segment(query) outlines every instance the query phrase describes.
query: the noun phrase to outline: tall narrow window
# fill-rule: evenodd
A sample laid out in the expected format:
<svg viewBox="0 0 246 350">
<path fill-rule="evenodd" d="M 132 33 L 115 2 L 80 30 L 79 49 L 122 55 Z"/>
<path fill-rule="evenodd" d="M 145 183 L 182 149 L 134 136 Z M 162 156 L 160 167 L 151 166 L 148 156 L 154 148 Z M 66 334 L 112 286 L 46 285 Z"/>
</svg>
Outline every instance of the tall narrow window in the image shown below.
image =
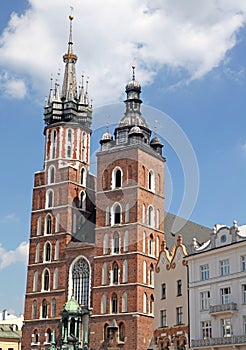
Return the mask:
<svg viewBox="0 0 246 350">
<path fill-rule="evenodd" d="M 33 335 L 33 342 L 34 344 L 38 344 L 39 342 L 39 337 L 37 329 L 35 329 Z"/>
<path fill-rule="evenodd" d="M 40 258 L 40 244 L 39 242 L 36 246 L 36 247 L 35 262 L 39 262 Z"/>
<path fill-rule="evenodd" d="M 67 158 L 71 158 L 72 150 L 71 151 L 71 147 L 69 144 L 67 147 Z"/>
<path fill-rule="evenodd" d="M 42 221 L 42 217 L 40 217 L 42 216 L 38 217 L 37 222 L 37 235 L 41 235 L 41 231 Z"/>
<path fill-rule="evenodd" d="M 124 323 L 120 323 L 119 326 L 119 340 L 122 342 L 126 341 L 125 340 L 125 328 Z"/>
<path fill-rule="evenodd" d="M 182 280 L 177 280 L 177 296 L 181 296 L 182 294 Z"/>
<path fill-rule="evenodd" d="M 128 231 L 125 231 L 124 236 L 124 252 L 128 252 Z"/>
<path fill-rule="evenodd" d="M 118 299 L 116 294 L 114 293 L 112 296 L 112 313 L 118 313 Z"/>
<path fill-rule="evenodd" d="M 149 171 L 149 175 L 148 179 L 149 185 L 148 187 L 150 191 L 154 191 L 154 184 L 155 186 L 154 181 L 154 174 L 153 170 L 151 170 Z"/>
<path fill-rule="evenodd" d="M 143 253 L 146 253 L 146 233 L 144 230 L 143 235 Z"/>
<path fill-rule="evenodd" d="M 86 172 L 85 168 L 82 168 L 81 171 L 81 185 L 85 187 L 86 185 Z"/>
<path fill-rule="evenodd" d="M 167 314 L 166 310 L 161 310 L 160 313 L 160 327 L 164 327 L 167 326 Z"/>
<path fill-rule="evenodd" d="M 106 323 L 104 326 L 104 340 L 108 339 L 108 326 L 110 326 Z"/>
<path fill-rule="evenodd" d="M 128 264 L 127 260 L 124 260 L 123 265 L 123 283 L 127 283 L 128 281 Z"/>
<path fill-rule="evenodd" d="M 121 187 L 121 170 L 118 169 L 115 174 L 115 187 L 117 188 Z"/>
<path fill-rule="evenodd" d="M 127 202 L 125 209 L 125 223 L 128 223 L 129 221 L 129 205 Z"/>
<path fill-rule="evenodd" d="M 108 263 L 104 262 L 102 268 L 102 285 L 106 285 L 107 283 L 107 264 Z"/>
<path fill-rule="evenodd" d="M 166 299 L 166 283 L 163 283 L 161 286 L 161 296 L 162 294 L 161 298 L 163 299 Z"/>
<path fill-rule="evenodd" d="M 103 243 L 103 254 L 108 254 L 108 234 L 106 233 L 104 234 Z"/>
<path fill-rule="evenodd" d="M 49 189 L 46 194 L 46 207 L 49 208 L 53 207 L 54 205 L 54 195 L 52 190 L 50 189 Z"/>
<path fill-rule="evenodd" d="M 52 232 L 52 218 L 50 214 L 49 213 L 46 217 L 46 234 L 51 234 Z"/>
<path fill-rule="evenodd" d="M 42 318 L 47 318 L 48 314 L 48 307 L 46 299 L 43 299 L 42 304 Z"/>
<path fill-rule="evenodd" d="M 49 291 L 50 287 L 50 274 L 48 270 L 49 269 L 45 269 L 43 273 L 43 290 L 45 291 Z"/>
<path fill-rule="evenodd" d="M 46 242 L 44 249 L 44 261 L 47 262 L 51 261 L 51 244 L 48 242 Z"/>
<path fill-rule="evenodd" d="M 59 232 L 60 230 L 60 213 L 57 213 L 56 216 L 55 228 L 55 232 Z"/>
<path fill-rule="evenodd" d="M 122 312 L 127 312 L 128 310 L 128 304 L 127 306 L 128 302 L 128 297 L 126 292 L 124 292 L 122 296 Z"/>
<path fill-rule="evenodd" d="M 150 297 L 150 303 L 149 312 L 150 314 L 154 314 L 154 297 L 152 294 Z"/>
<path fill-rule="evenodd" d="M 118 284 L 119 282 L 119 271 L 118 264 L 115 262 L 114 261 L 113 268 L 113 282 L 114 284 Z"/>
<path fill-rule="evenodd" d="M 241 271 L 246 271 L 246 255 L 242 256 L 241 257 Z"/>
<path fill-rule="evenodd" d="M 160 212 L 158 208 L 156 211 L 156 228 L 159 229 L 160 229 Z"/>
<path fill-rule="evenodd" d="M 156 238 L 156 257 L 159 257 L 160 247 L 160 240 L 158 235 Z"/>
<path fill-rule="evenodd" d="M 47 329 L 46 334 L 46 343 L 50 344 L 52 340 L 51 330 L 49 329 Z"/>
<path fill-rule="evenodd" d="M 73 217 L 72 228 L 72 232 L 75 233 L 76 233 L 77 229 L 77 217 L 76 212 L 74 212 Z"/>
<path fill-rule="evenodd" d="M 246 304 L 246 284 L 243 284 L 242 287 L 242 303 L 245 304 Z"/>
<path fill-rule="evenodd" d="M 56 241 L 55 245 L 55 249 L 54 260 L 59 260 L 59 241 Z"/>
<path fill-rule="evenodd" d="M 118 232 L 115 232 L 113 238 L 113 250 L 114 254 L 119 254 L 119 236 Z"/>
<path fill-rule="evenodd" d="M 204 291 L 200 293 L 200 309 L 203 310 L 207 310 L 209 309 L 210 301 L 210 291 Z"/>
<path fill-rule="evenodd" d="M 221 304 L 229 304 L 230 302 L 230 297 L 231 291 L 230 287 L 224 287 L 226 288 L 221 288 L 220 291 Z"/>
<path fill-rule="evenodd" d="M 142 204 L 142 223 L 145 224 L 146 222 L 146 208 L 145 204 Z"/>
<path fill-rule="evenodd" d="M 32 318 L 35 319 L 37 318 L 37 301 L 35 300 L 33 301 L 32 314 Z"/>
<path fill-rule="evenodd" d="M 146 283 L 147 267 L 147 265 L 146 261 L 143 261 L 143 283 Z"/>
<path fill-rule="evenodd" d="M 49 184 L 53 184 L 55 181 L 55 170 L 54 166 L 50 166 L 48 172 L 48 182 Z"/>
<path fill-rule="evenodd" d="M 104 294 L 102 295 L 101 306 L 101 313 L 104 314 L 106 313 L 106 295 Z"/>
<path fill-rule="evenodd" d="M 36 271 L 34 272 L 33 285 L 33 291 L 36 292 L 38 288 L 38 271 Z"/>
<path fill-rule="evenodd" d="M 152 206 L 149 206 L 148 209 L 148 224 L 150 227 L 154 227 L 154 210 Z"/>
<path fill-rule="evenodd" d="M 51 157 L 53 160 L 56 156 L 56 137 L 57 135 L 55 130 L 53 130 L 51 134 Z"/>
<path fill-rule="evenodd" d="M 154 269 L 153 264 L 150 265 L 149 276 L 149 283 L 152 287 L 154 284 Z"/>
<path fill-rule="evenodd" d="M 58 268 L 56 268 L 54 269 L 53 284 L 53 289 L 58 289 Z"/>
<path fill-rule="evenodd" d="M 52 300 L 52 317 L 56 317 L 56 300 L 54 297 Z"/>
<path fill-rule="evenodd" d="M 243 334 L 245 337 L 246 333 L 246 317 L 244 314 L 243 319 Z"/>
<path fill-rule="evenodd" d="M 90 268 L 88 263 L 84 258 L 80 258 L 74 265 L 72 271 L 73 288 L 75 300 L 77 300 L 79 304 L 82 304 L 86 306 L 89 306 L 89 292 L 90 272 Z"/>
<path fill-rule="evenodd" d="M 147 313 L 147 295 L 145 292 L 143 295 L 143 313 Z"/>
<path fill-rule="evenodd" d="M 80 197 L 80 206 L 83 211 L 87 210 L 86 209 L 86 193 L 83 191 L 82 190 Z"/>
<path fill-rule="evenodd" d="M 154 255 L 154 241 L 152 233 L 149 238 L 149 255 L 153 255 L 152 256 Z"/>
<path fill-rule="evenodd" d="M 120 224 L 121 222 L 121 208 L 119 204 L 117 204 L 114 209 L 114 222 L 115 226 L 116 224 Z"/>
<path fill-rule="evenodd" d="M 177 307 L 176 310 L 176 324 L 179 325 L 183 323 L 183 308 L 181 307 Z"/>
<path fill-rule="evenodd" d="M 110 224 L 110 209 L 108 206 L 106 209 L 106 213 L 105 224 L 108 225 Z"/>
</svg>

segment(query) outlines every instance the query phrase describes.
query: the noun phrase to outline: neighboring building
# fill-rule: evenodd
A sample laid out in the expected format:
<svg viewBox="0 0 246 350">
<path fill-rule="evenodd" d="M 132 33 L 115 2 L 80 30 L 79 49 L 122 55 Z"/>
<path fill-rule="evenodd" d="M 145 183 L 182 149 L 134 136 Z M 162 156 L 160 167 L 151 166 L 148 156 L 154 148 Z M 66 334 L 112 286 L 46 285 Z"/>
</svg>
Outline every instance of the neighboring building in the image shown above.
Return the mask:
<svg viewBox="0 0 246 350">
<path fill-rule="evenodd" d="M 23 315 L 17 316 L 9 312 L 6 309 L 1 312 L 0 313 L 0 324 L 12 325 L 16 325 L 18 328 L 18 330 L 21 330 L 23 325 L 24 317 Z"/>
<path fill-rule="evenodd" d="M 186 248 L 182 243 L 182 236 L 179 235 L 175 246 L 169 251 L 166 246 L 166 241 L 164 240 L 161 246 L 161 250 L 155 271 L 155 304 L 154 337 L 155 349 L 173 349 L 182 350 L 187 348 L 188 340 L 188 306 L 187 263 L 184 258 L 187 256 Z"/>
<path fill-rule="evenodd" d="M 115 138 L 107 131 L 100 141 L 101 149 L 98 153 L 97 180 L 89 173 L 89 161 L 92 110 L 88 97 L 87 83 L 77 91 L 75 68 L 77 57 L 73 52 L 72 31 L 72 16 L 70 16 L 70 31 L 68 51 L 64 56 L 65 70 L 61 96 L 58 83 L 51 90 L 44 112 L 45 128 L 45 154 L 44 168 L 35 174 L 32 208 L 29 257 L 22 345 L 24 350 L 34 350 L 46 349 L 53 345 L 56 337 L 56 345 L 72 349 L 80 339 L 84 339 L 79 346 L 86 348 L 88 338 L 76 333 L 79 328 L 60 325 L 62 316 L 66 325 L 75 323 L 64 306 L 72 297 L 85 309 L 77 311 L 75 320 L 81 320 L 81 313 L 90 314 L 90 348 L 94 350 L 112 348 L 143 350 L 147 348 L 153 335 L 154 317 L 154 269 L 164 232 L 164 164 L 165 160 L 162 156 L 162 145 L 157 136 L 151 137 L 151 132 L 146 121 L 141 114 L 140 107 L 142 102 L 140 98 L 141 86 L 135 79 L 134 66 L 132 79 L 126 86 L 126 111 L 115 131 Z M 87 325 L 83 324 L 82 332 L 86 332 Z M 61 333 L 61 329 L 65 329 L 66 337 Z M 97 189 L 95 197 L 95 180 Z"/>
<path fill-rule="evenodd" d="M 21 350 L 21 341 L 22 333 L 20 329 L 18 329 L 18 326 L 14 324 L 13 325 L 5 324 L 1 324 L 0 322 L 0 350 Z"/>
<path fill-rule="evenodd" d="M 210 240 L 200 246 L 195 239 L 194 244 L 193 254 L 187 257 L 189 272 L 189 303 L 190 325 L 190 347 L 193 349 L 246 349 L 246 225 L 238 227 L 235 221 L 232 227 L 228 227 L 220 225 L 216 225 L 214 230 L 211 234 Z"/>
</svg>

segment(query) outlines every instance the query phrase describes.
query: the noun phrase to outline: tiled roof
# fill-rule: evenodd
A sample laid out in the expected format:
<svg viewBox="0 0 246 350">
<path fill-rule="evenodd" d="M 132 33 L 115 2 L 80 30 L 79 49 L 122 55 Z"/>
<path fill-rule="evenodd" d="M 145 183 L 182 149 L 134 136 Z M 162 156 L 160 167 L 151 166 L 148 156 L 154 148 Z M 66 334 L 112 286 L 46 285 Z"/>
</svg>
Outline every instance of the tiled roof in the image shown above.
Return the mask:
<svg viewBox="0 0 246 350">
<path fill-rule="evenodd" d="M 0 324 L 0 339 L 16 339 L 20 340 L 21 338 L 22 332 L 19 330 L 14 330 L 16 326 L 14 325 L 12 325 Z"/>
</svg>

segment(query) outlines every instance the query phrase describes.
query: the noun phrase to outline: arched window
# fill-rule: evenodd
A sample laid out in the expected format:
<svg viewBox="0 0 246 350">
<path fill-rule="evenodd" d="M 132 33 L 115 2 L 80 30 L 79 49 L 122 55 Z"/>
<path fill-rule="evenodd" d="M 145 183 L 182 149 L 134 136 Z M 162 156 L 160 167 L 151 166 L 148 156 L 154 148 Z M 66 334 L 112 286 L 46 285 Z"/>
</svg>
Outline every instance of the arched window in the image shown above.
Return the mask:
<svg viewBox="0 0 246 350">
<path fill-rule="evenodd" d="M 154 269 L 153 264 L 150 265 L 149 276 L 149 283 L 152 287 L 154 284 Z"/>
<path fill-rule="evenodd" d="M 86 209 L 86 194 L 83 190 L 80 195 L 80 207 L 84 212 Z"/>
<path fill-rule="evenodd" d="M 51 343 L 52 339 L 51 330 L 49 329 L 47 329 L 46 334 L 46 343 Z"/>
<path fill-rule="evenodd" d="M 45 224 L 46 228 L 45 233 L 47 234 L 51 234 L 52 232 L 52 218 L 50 214 L 49 213 L 46 217 L 46 221 Z"/>
<path fill-rule="evenodd" d="M 86 172 L 85 168 L 82 168 L 81 171 L 81 180 L 80 178 L 81 182 L 81 185 L 85 187 L 86 185 Z"/>
<path fill-rule="evenodd" d="M 149 312 L 150 314 L 154 314 L 154 297 L 152 294 L 150 297 L 150 303 Z"/>
<path fill-rule="evenodd" d="M 122 312 L 127 312 L 128 310 L 128 297 L 126 292 L 124 292 L 122 296 Z"/>
<path fill-rule="evenodd" d="M 159 229 L 160 227 L 160 212 L 158 208 L 156 211 L 156 228 Z"/>
<path fill-rule="evenodd" d="M 146 253 L 146 233 L 144 230 L 143 235 L 143 253 Z"/>
<path fill-rule="evenodd" d="M 37 235 L 41 235 L 42 221 L 42 217 L 40 217 L 42 216 L 38 217 L 37 222 Z"/>
<path fill-rule="evenodd" d="M 58 289 L 58 268 L 56 268 L 54 269 L 53 284 L 53 289 Z"/>
<path fill-rule="evenodd" d="M 125 209 L 125 223 L 128 223 L 129 221 L 129 205 L 127 202 Z"/>
<path fill-rule="evenodd" d="M 56 215 L 55 228 L 55 232 L 59 232 L 60 230 L 60 213 L 57 213 Z"/>
<path fill-rule="evenodd" d="M 56 138 L 57 134 L 55 130 L 53 130 L 51 134 L 51 159 L 54 159 L 56 156 Z"/>
<path fill-rule="evenodd" d="M 154 255 L 154 241 L 152 233 L 149 238 L 149 255 L 153 255 L 152 256 Z"/>
<path fill-rule="evenodd" d="M 33 301 L 32 312 L 32 319 L 36 319 L 37 317 L 37 301 L 35 300 Z"/>
<path fill-rule="evenodd" d="M 124 323 L 120 323 L 119 326 L 119 340 L 122 342 L 124 342 L 125 338 L 125 328 Z"/>
<path fill-rule="evenodd" d="M 43 279 L 43 290 L 45 291 L 49 291 L 50 287 L 50 274 L 48 269 L 45 269 L 43 272 L 42 281 Z"/>
<path fill-rule="evenodd" d="M 154 191 L 155 189 L 154 174 L 153 170 L 150 170 L 149 173 L 148 180 L 148 184 L 149 184 L 148 188 L 150 191 Z"/>
<path fill-rule="evenodd" d="M 104 326 L 104 332 L 103 337 L 104 335 L 104 340 L 108 339 L 108 326 L 110 326 L 106 323 Z"/>
<path fill-rule="evenodd" d="M 52 317 L 56 317 L 56 299 L 54 298 L 52 298 Z"/>
<path fill-rule="evenodd" d="M 118 232 L 115 232 L 113 238 L 113 253 L 115 254 L 119 254 L 120 249 L 119 244 L 119 236 Z"/>
<path fill-rule="evenodd" d="M 83 146 L 82 148 L 82 161 L 85 162 L 86 162 L 86 150 Z"/>
<path fill-rule="evenodd" d="M 102 295 L 101 306 L 101 313 L 104 314 L 106 313 L 106 295 L 104 294 Z"/>
<path fill-rule="evenodd" d="M 105 224 L 108 225 L 110 224 L 110 209 L 108 206 L 106 209 L 106 215 Z"/>
<path fill-rule="evenodd" d="M 70 335 L 75 336 L 75 319 L 73 316 L 70 321 Z"/>
<path fill-rule="evenodd" d="M 48 182 L 49 184 L 53 184 L 55 181 L 55 170 L 54 166 L 50 166 L 48 170 Z"/>
<path fill-rule="evenodd" d="M 142 175 L 143 187 L 146 187 L 146 180 L 145 176 L 146 176 L 145 168 L 146 167 L 142 166 Z"/>
<path fill-rule="evenodd" d="M 47 318 L 48 316 L 48 307 L 46 299 L 43 299 L 42 304 L 42 318 Z"/>
<path fill-rule="evenodd" d="M 71 158 L 72 152 L 71 145 L 68 145 L 67 148 L 67 158 Z"/>
<path fill-rule="evenodd" d="M 55 245 L 55 249 L 54 260 L 59 260 L 59 241 L 56 241 Z"/>
<path fill-rule="evenodd" d="M 46 242 L 44 248 L 44 261 L 47 262 L 51 261 L 51 244 L 48 242 Z"/>
<path fill-rule="evenodd" d="M 148 208 L 148 224 L 150 227 L 154 227 L 154 210 L 152 206 L 150 205 Z"/>
<path fill-rule="evenodd" d="M 118 167 L 117 167 L 113 170 L 112 175 L 112 189 L 117 188 L 123 187 L 122 186 L 122 170 Z"/>
<path fill-rule="evenodd" d="M 143 313 L 147 313 L 147 295 L 145 292 L 143 295 Z"/>
<path fill-rule="evenodd" d="M 111 303 L 112 301 L 112 306 L 111 310 L 112 308 L 112 313 L 118 313 L 118 299 L 116 294 L 114 293 L 113 292 Z"/>
<path fill-rule="evenodd" d="M 39 342 L 39 337 L 37 329 L 35 329 L 33 333 L 33 342 L 34 344 L 38 344 Z"/>
<path fill-rule="evenodd" d="M 106 285 L 107 283 L 107 264 L 108 263 L 104 262 L 102 268 L 102 285 Z"/>
<path fill-rule="evenodd" d="M 34 272 L 33 285 L 33 292 L 36 292 L 38 288 L 38 271 L 36 271 Z"/>
<path fill-rule="evenodd" d="M 114 284 L 118 284 L 119 282 L 119 270 L 118 265 L 115 261 L 113 264 L 113 282 Z"/>
<path fill-rule="evenodd" d="M 104 234 L 103 243 L 103 254 L 108 254 L 108 234 L 106 233 Z"/>
<path fill-rule="evenodd" d="M 124 252 L 128 252 L 128 231 L 125 231 L 124 234 Z"/>
<path fill-rule="evenodd" d="M 157 175 L 158 189 L 158 193 L 162 192 L 161 191 L 161 179 L 160 174 Z"/>
<path fill-rule="evenodd" d="M 120 224 L 121 222 L 121 206 L 119 204 L 115 204 L 113 207 L 113 213 L 112 218 L 113 220 L 112 225 Z"/>
<path fill-rule="evenodd" d="M 72 272 L 72 283 L 74 294 L 75 299 L 79 302 L 77 303 L 87 306 L 89 306 L 89 294 L 90 272 L 90 268 L 89 264 L 85 258 L 81 258 L 73 265 Z"/>
<path fill-rule="evenodd" d="M 143 283 L 147 284 L 146 283 L 147 269 L 147 265 L 146 261 L 143 261 Z"/>
<path fill-rule="evenodd" d="M 49 189 L 46 194 L 46 208 L 50 208 L 54 206 L 54 194 L 52 190 L 50 189 Z"/>
<path fill-rule="evenodd" d="M 72 131 L 73 130 L 69 129 L 67 131 L 67 142 L 70 143 L 72 142 Z"/>
<path fill-rule="evenodd" d="M 142 206 L 142 223 L 145 224 L 146 222 L 146 207 L 144 203 Z"/>
<path fill-rule="evenodd" d="M 156 238 L 156 257 L 159 257 L 160 247 L 160 239 L 158 235 Z"/>
<path fill-rule="evenodd" d="M 127 260 L 124 260 L 123 265 L 123 281 L 121 282 L 125 283 L 128 282 L 128 264 Z"/>
<path fill-rule="evenodd" d="M 35 262 L 39 262 L 40 258 L 40 244 L 39 242 L 36 246 L 35 261 Z"/>
</svg>

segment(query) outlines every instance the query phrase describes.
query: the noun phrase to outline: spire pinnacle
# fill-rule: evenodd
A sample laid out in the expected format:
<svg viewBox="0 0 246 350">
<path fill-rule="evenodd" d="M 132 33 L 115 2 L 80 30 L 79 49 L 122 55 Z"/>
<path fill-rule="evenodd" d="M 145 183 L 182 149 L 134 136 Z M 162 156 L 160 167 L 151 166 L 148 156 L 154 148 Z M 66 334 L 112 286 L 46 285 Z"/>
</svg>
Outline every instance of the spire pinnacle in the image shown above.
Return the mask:
<svg viewBox="0 0 246 350">
<path fill-rule="evenodd" d="M 132 80 L 135 81 L 135 67 L 136 69 L 135 65 L 132 65 Z"/>
</svg>

